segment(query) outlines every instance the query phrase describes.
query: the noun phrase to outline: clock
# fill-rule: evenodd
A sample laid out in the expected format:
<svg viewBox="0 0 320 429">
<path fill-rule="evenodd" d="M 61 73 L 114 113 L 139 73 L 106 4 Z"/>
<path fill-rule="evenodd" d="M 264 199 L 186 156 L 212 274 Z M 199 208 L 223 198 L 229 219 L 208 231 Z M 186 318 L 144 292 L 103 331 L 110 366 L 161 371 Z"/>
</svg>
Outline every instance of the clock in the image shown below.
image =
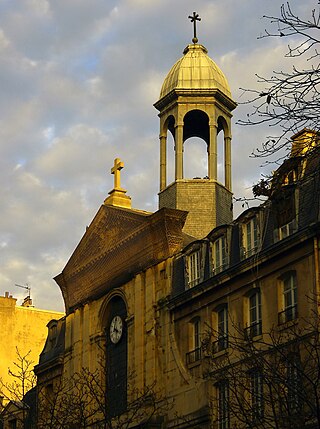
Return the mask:
<svg viewBox="0 0 320 429">
<path fill-rule="evenodd" d="M 110 324 L 110 339 L 113 344 L 117 344 L 120 340 L 122 336 L 123 330 L 123 323 L 122 318 L 118 315 L 116 315 L 112 320 Z"/>
</svg>

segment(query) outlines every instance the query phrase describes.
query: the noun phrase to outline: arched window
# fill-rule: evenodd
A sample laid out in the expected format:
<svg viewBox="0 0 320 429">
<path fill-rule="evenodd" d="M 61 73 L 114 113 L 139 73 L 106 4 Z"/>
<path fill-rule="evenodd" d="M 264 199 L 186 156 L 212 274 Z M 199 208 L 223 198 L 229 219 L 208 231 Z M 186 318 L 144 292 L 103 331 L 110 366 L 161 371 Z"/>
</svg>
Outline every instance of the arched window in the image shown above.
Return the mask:
<svg viewBox="0 0 320 429">
<path fill-rule="evenodd" d="M 128 385 L 127 374 L 128 367 L 127 360 L 127 328 L 126 324 L 127 312 L 125 303 L 121 297 L 115 296 L 110 301 L 107 306 L 106 315 L 105 331 L 106 335 L 106 397 L 107 401 L 108 415 L 112 417 L 119 415 L 126 411 L 127 403 L 127 383 Z"/>
</svg>

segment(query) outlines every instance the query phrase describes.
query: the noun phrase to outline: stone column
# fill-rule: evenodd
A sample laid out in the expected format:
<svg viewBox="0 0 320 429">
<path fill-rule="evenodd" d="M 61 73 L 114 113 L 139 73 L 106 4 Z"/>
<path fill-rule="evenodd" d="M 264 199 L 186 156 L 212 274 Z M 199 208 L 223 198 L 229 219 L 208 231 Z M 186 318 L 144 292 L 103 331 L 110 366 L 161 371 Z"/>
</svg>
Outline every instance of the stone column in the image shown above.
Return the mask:
<svg viewBox="0 0 320 429">
<path fill-rule="evenodd" d="M 175 128 L 175 180 L 183 179 L 183 125 L 182 125 L 177 124 Z"/>
<path fill-rule="evenodd" d="M 210 124 L 209 127 L 210 137 L 209 135 L 208 155 L 208 173 L 209 179 L 217 180 L 217 124 Z"/>
<path fill-rule="evenodd" d="M 225 137 L 224 139 L 225 153 L 225 187 L 230 191 L 232 190 L 231 173 L 231 137 Z"/>
<path fill-rule="evenodd" d="M 162 191 L 166 186 L 166 178 L 167 174 L 166 173 L 167 169 L 166 162 L 167 155 L 166 154 L 167 150 L 166 145 L 167 147 L 167 136 L 165 135 L 160 135 L 160 191 Z"/>
</svg>

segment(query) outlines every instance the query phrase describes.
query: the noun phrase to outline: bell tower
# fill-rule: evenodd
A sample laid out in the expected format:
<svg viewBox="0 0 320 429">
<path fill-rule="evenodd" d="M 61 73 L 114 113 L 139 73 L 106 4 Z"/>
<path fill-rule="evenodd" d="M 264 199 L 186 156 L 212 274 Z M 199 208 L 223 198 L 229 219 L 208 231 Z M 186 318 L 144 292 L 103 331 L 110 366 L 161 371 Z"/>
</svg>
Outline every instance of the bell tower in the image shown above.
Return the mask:
<svg viewBox="0 0 320 429">
<path fill-rule="evenodd" d="M 230 88 L 226 78 L 220 69 L 208 55 L 208 51 L 203 45 L 199 44 L 196 34 L 196 21 L 201 19 L 194 13 L 191 19 L 194 25 L 194 31 L 193 44 L 189 44 L 185 49 L 182 57 L 172 67 L 163 83 L 159 99 L 154 105 L 159 112 L 160 122 L 160 179 L 159 208 L 167 207 L 189 211 L 184 232 L 197 238 L 203 238 L 215 227 L 232 221 L 231 152 L 231 112 L 237 105 L 232 99 Z M 203 179 L 185 179 L 183 166 L 184 154 L 184 142 L 191 137 L 198 137 L 204 140 L 207 146 L 208 166 L 207 176 Z M 173 183 L 167 184 L 167 136 L 169 131 L 172 135 L 174 140 L 175 176 Z M 217 137 L 219 132 L 223 132 L 224 176 L 224 183 L 218 182 L 218 166 Z"/>
</svg>

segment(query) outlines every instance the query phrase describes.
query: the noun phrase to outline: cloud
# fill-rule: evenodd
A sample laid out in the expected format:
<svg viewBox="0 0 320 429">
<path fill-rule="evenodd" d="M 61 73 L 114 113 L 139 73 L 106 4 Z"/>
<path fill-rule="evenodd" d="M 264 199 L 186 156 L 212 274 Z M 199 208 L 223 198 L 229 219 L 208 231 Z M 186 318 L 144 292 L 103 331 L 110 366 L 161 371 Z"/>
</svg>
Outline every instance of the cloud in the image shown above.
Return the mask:
<svg viewBox="0 0 320 429">
<path fill-rule="evenodd" d="M 0 171 L 2 208 L 0 222 L 0 293 L 9 290 L 20 298 L 24 294 L 14 288 L 14 283 L 30 283 L 36 305 L 52 309 L 63 309 L 61 294 L 52 278 L 61 271 L 94 215 L 112 187 L 113 181 L 110 171 L 114 158 L 119 157 L 126 163 L 120 179 L 132 198 L 133 207 L 152 211 L 157 209 L 157 194 L 159 187 L 159 120 L 153 103 L 157 101 L 163 80 L 192 37 L 192 25 L 187 18 L 195 8 L 192 0 L 158 0 L 154 1 L 138 0 L 67 0 L 27 0 L 23 2 L 13 0 L 0 3 Z M 282 60 L 287 42 L 280 39 L 256 39 L 269 23 L 261 15 L 276 15 L 279 11 L 279 1 L 247 0 L 238 1 L 198 0 L 196 8 L 202 19 L 198 26 L 199 40 L 208 48 L 210 56 L 217 62 L 229 80 L 235 100 L 241 102 L 245 97 L 239 87 L 253 88 L 256 84 L 255 72 L 265 76 L 292 63 Z M 246 107 L 240 104 L 233 114 L 233 187 L 235 196 L 249 195 L 251 185 L 260 178 L 261 160 L 248 159 L 250 154 L 270 131 L 266 127 L 254 128 L 237 126 L 236 121 L 247 114 Z M 185 165 L 191 176 L 205 176 L 206 150 L 204 143 L 187 142 L 189 155 Z M 173 178 L 173 143 L 168 138 L 168 152 L 170 160 L 169 183 Z M 293 0 L 292 4 L 302 12 L 315 2 Z"/>
</svg>

